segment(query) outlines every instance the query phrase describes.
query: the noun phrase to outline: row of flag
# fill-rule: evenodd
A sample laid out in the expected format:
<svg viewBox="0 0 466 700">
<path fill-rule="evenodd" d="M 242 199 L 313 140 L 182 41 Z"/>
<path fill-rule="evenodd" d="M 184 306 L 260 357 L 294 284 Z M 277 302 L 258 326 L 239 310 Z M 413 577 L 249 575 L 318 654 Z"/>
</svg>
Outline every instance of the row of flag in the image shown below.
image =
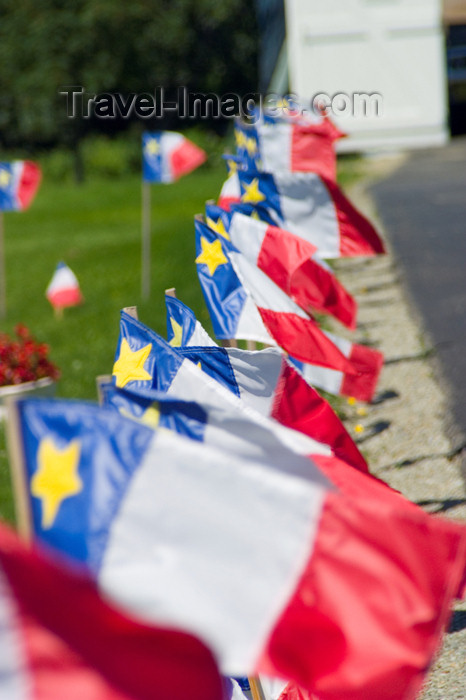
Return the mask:
<svg viewBox="0 0 466 700">
<path fill-rule="evenodd" d="M 0 643 L 8 651 L 0 657 L 0 683 L 8 683 L 8 697 L 160 697 L 223 700 L 265 696 L 267 700 L 368 700 L 412 700 L 418 695 L 447 626 L 453 599 L 466 596 L 466 526 L 427 513 L 371 474 L 368 463 L 327 400 L 315 388 L 371 401 L 383 362 L 382 353 L 324 330 L 319 315 L 331 315 L 351 331 L 356 327 L 357 305 L 325 260 L 333 257 L 383 254 L 381 237 L 336 186 L 334 140 L 341 136 L 325 117 L 308 122 L 294 114 L 285 120 L 265 119 L 254 126 L 237 124 L 237 153 L 231 156 L 230 196 L 206 203 L 205 215 L 195 217 L 196 267 L 216 339 L 212 338 L 186 303 L 166 294 L 166 339 L 140 320 L 132 309 L 122 310 L 112 373 L 99 378 L 99 402 L 58 399 L 21 399 L 9 408 L 9 434 L 21 532 L 35 544 L 30 552 L 4 528 L 0 532 Z M 171 148 L 184 145 L 174 134 L 145 143 L 161 174 L 169 172 Z M 264 344 L 264 348 L 245 350 L 232 345 L 238 339 Z M 285 159 L 284 133 L 292 153 Z M 283 159 L 273 166 L 273 152 Z"/>
</svg>

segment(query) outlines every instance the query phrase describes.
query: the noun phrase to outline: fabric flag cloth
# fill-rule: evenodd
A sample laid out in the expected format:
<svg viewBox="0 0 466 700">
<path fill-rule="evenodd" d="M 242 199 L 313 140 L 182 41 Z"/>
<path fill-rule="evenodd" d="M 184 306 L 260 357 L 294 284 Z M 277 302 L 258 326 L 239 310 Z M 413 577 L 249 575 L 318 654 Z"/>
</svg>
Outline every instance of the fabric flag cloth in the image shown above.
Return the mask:
<svg viewBox="0 0 466 700">
<path fill-rule="evenodd" d="M 39 165 L 31 161 L 18 161 L 8 162 L 0 162 L 0 211 L 20 211 L 28 208 L 32 202 L 40 185 L 42 174 Z"/>
<path fill-rule="evenodd" d="M 313 172 L 334 182 L 336 181 L 337 161 L 334 143 L 344 135 L 326 117 L 314 122 L 295 119 L 279 120 L 263 119 L 253 126 L 237 121 L 235 127 L 235 135 L 238 154 L 250 168 L 273 173 L 278 171 L 291 172 Z"/>
<path fill-rule="evenodd" d="M 299 307 L 268 277 L 234 248 L 230 242 L 218 235 L 201 221 L 195 220 L 198 275 L 214 328 L 216 337 L 244 338 L 270 343 L 270 337 L 289 354 L 298 360 L 334 370 L 344 375 L 340 385 L 342 391 L 352 391 L 350 395 L 365 401 L 372 399 L 383 363 L 383 355 L 378 351 L 342 339 L 338 346 L 334 341 L 334 336 L 320 329 L 317 323 Z"/>
<path fill-rule="evenodd" d="M 239 393 L 224 383 L 212 378 L 191 360 L 171 346 L 154 331 L 123 311 L 120 320 L 120 329 L 112 375 L 112 380 L 117 388 L 130 390 L 138 393 L 142 397 L 144 409 L 151 408 L 154 402 L 160 403 L 160 399 L 152 394 L 151 389 L 167 394 L 168 399 L 182 400 L 196 405 L 183 408 L 184 413 L 190 419 L 180 418 L 178 423 L 174 412 L 182 410 L 181 406 L 158 408 L 162 425 L 178 431 L 194 439 L 211 441 L 222 446 L 234 440 L 235 450 L 247 455 L 255 453 L 259 445 L 270 464 L 279 459 L 285 459 L 290 465 L 292 460 L 288 450 L 301 455 L 318 454 L 331 455 L 330 447 L 303 433 L 298 433 L 276 422 L 254 408 L 252 399 L 247 406 L 239 397 Z M 133 412 L 126 396 L 126 404 L 120 396 L 118 404 L 128 412 Z M 154 414 L 150 411 L 146 416 L 144 411 L 144 420 L 154 426 Z M 283 455 L 283 445 L 288 452 Z M 168 418 L 161 414 L 172 414 Z M 230 432 L 229 438 L 224 432 Z M 223 434 L 218 437 L 219 430 Z"/>
<path fill-rule="evenodd" d="M 274 174 L 261 172 L 238 170 L 237 175 L 241 190 L 241 201 L 255 205 L 258 204 L 273 211 L 279 216 L 282 227 L 315 245 L 321 258 L 332 258 L 362 256 L 372 256 L 385 252 L 385 247 L 379 235 L 369 220 L 358 211 L 335 183 L 314 173 L 293 173 L 275 172 Z"/>
<path fill-rule="evenodd" d="M 241 202 L 241 187 L 237 172 L 238 167 L 242 167 L 242 163 L 238 156 L 229 155 L 225 157 L 227 165 L 227 178 L 223 184 L 217 201 L 218 205 L 228 210 L 232 204 Z"/>
<path fill-rule="evenodd" d="M 255 219 L 238 212 L 233 211 L 230 218 L 227 234 L 232 243 L 252 264 L 256 265 L 299 306 L 308 313 L 318 312 L 331 315 L 353 331 L 356 326 L 357 303 L 332 272 L 313 258 L 317 250 L 313 244 L 283 229 Z M 221 233 L 214 224 L 215 231 Z"/>
<path fill-rule="evenodd" d="M 96 406 L 70 401 L 29 399 L 17 403 L 36 538 L 86 563 L 107 595 L 145 618 L 189 631 L 211 647 L 225 675 L 283 677 L 325 700 L 347 699 L 410 700 L 416 696 L 439 645 L 450 614 L 450 606 L 464 571 L 466 556 L 466 527 L 429 515 L 374 481 L 374 486 L 391 495 L 372 500 L 325 489 L 312 460 L 307 460 L 307 474 L 289 473 L 285 464 L 271 468 L 259 461 L 241 459 L 232 452 L 197 443 L 167 431 L 155 431 Z M 361 479 L 373 481 L 355 470 Z"/>
<path fill-rule="evenodd" d="M 181 700 L 188 698 L 223 700 L 222 681 L 211 653 L 200 641 L 180 631 L 146 626 L 131 620 L 102 600 L 92 580 L 81 573 L 61 566 L 43 553 L 28 548 L 3 524 L 0 529 L 0 696 L 8 700 L 121 700 L 147 700 L 159 697 Z"/>
<path fill-rule="evenodd" d="M 73 272 L 64 262 L 60 261 L 57 266 L 53 276 L 46 290 L 46 297 L 54 308 L 62 308 L 74 306 L 81 304 L 84 300 L 83 296 L 81 292 L 78 280 Z"/>
<path fill-rule="evenodd" d="M 201 365 L 203 370 L 261 413 L 269 416 L 286 426 L 304 433 L 318 442 L 328 444 L 334 454 L 347 463 L 367 473 L 369 469 L 366 462 L 346 429 L 327 401 L 295 371 L 282 353 L 274 347 L 258 351 L 249 351 L 236 348 L 213 348 L 214 342 L 196 319 L 191 309 L 177 299 L 167 295 L 165 299 L 167 310 L 167 336 L 170 344 L 177 349 L 181 347 L 184 356 Z"/>
<path fill-rule="evenodd" d="M 168 131 L 157 131 L 155 132 L 144 132 L 142 137 L 143 159 L 143 181 L 155 183 L 170 183 L 191 172 L 205 162 L 207 158 L 206 152 L 180 133 Z"/>
</svg>

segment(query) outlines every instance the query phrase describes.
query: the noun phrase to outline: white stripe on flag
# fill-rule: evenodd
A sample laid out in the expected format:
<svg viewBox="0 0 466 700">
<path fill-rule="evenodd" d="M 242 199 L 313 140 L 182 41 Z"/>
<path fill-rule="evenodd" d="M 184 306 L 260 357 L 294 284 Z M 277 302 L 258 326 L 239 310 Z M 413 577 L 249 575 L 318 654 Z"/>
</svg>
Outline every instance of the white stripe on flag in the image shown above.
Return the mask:
<svg viewBox="0 0 466 700">
<path fill-rule="evenodd" d="M 264 272 L 254 265 L 241 254 L 230 252 L 230 258 L 233 266 L 238 277 L 243 285 L 250 293 L 256 305 L 261 308 L 268 309 L 275 312 L 292 313 L 304 319 L 309 319 L 309 316 L 286 295 Z"/>
<path fill-rule="evenodd" d="M 325 492 L 309 480 L 294 478 L 254 462 L 239 459 L 231 454 L 163 431 L 155 435 L 113 524 L 99 579 L 107 594 L 159 624 L 178 626 L 197 635 L 219 653 L 222 671 L 229 675 L 241 675 L 252 670 L 280 613 L 296 587 L 300 575 L 312 552 Z M 156 533 L 161 533 L 159 545 Z"/>
<path fill-rule="evenodd" d="M 292 125 L 288 124 L 274 124 L 272 127 L 262 124 L 257 126 L 260 148 L 260 153 L 263 171 L 274 173 L 281 170 L 290 172 L 291 166 Z"/>
<path fill-rule="evenodd" d="M 268 332 L 264 324 L 256 305 L 248 293 L 245 302 L 241 310 L 236 329 L 235 338 L 250 340 L 264 343 L 270 345 L 276 345 L 275 341 Z"/>
<path fill-rule="evenodd" d="M 340 257 L 340 235 L 337 214 L 333 200 L 319 176 L 313 173 L 274 173 L 274 179 L 277 185 L 281 200 L 282 211 L 285 223 L 284 227 L 311 242 L 319 248 L 319 257 L 328 258 Z"/>
<path fill-rule="evenodd" d="M 264 416 L 270 415 L 275 396 L 275 391 L 281 372 L 283 357 L 282 353 L 276 348 L 269 348 L 259 351 L 249 351 L 228 347 L 227 352 L 243 401 Z"/>
<path fill-rule="evenodd" d="M 19 629 L 21 620 L 14 595 L 3 572 L 0 567 L 0 684 L 2 697 L 9 700 L 25 700 L 33 697 L 33 689 L 29 670 L 26 665 L 25 645 Z"/>
<path fill-rule="evenodd" d="M 184 359 L 167 393 L 170 397 L 182 399 L 186 401 L 200 401 L 203 408 L 209 412 L 204 435 L 204 441 L 248 458 L 258 459 L 279 466 L 285 461 L 288 470 L 300 469 L 303 464 L 305 471 L 309 469 L 309 464 L 300 462 L 296 466 L 288 450 L 298 455 L 324 454 L 328 456 L 332 453 L 328 446 L 317 442 L 304 434 L 290 429 L 269 418 L 262 415 L 246 404 L 239 398 L 207 375 L 188 359 Z"/>
</svg>

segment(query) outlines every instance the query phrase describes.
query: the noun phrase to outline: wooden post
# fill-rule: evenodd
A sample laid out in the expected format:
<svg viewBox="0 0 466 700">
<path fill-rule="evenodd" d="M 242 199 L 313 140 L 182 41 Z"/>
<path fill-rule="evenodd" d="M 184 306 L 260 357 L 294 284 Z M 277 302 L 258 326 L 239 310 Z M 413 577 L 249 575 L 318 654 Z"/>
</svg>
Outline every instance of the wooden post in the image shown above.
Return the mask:
<svg viewBox="0 0 466 700">
<path fill-rule="evenodd" d="M 265 700 L 264 693 L 259 679 L 255 677 L 248 677 L 248 679 L 251 691 L 252 700 Z"/>
<path fill-rule="evenodd" d="M 98 401 L 99 405 L 102 406 L 103 402 L 103 397 L 101 388 L 103 384 L 110 383 L 112 378 L 112 375 L 100 375 L 96 376 L 96 385 Z"/>
<path fill-rule="evenodd" d="M 141 260 L 141 294 L 143 300 L 148 300 L 150 295 L 150 268 L 151 260 L 150 261 L 151 252 L 151 187 L 149 182 L 142 181 L 142 231 Z"/>
<path fill-rule="evenodd" d="M 175 298 L 176 298 L 176 289 L 177 288 L 173 287 L 165 290 L 165 295 L 168 296 Z"/>
<path fill-rule="evenodd" d="M 6 269 L 5 258 L 4 235 L 4 217 L 3 212 L 0 211 L 0 318 L 4 319 L 6 316 Z"/>
<path fill-rule="evenodd" d="M 10 470 L 14 499 L 15 510 L 16 528 L 19 536 L 29 543 L 32 539 L 32 521 L 29 497 L 29 488 L 26 473 L 25 460 L 17 399 L 11 397 L 6 400 L 7 418 L 6 431 Z"/>
<path fill-rule="evenodd" d="M 127 306 L 129 307 L 124 307 L 123 310 L 124 311 L 129 315 L 135 319 L 138 320 L 138 313 L 137 306 Z"/>
<path fill-rule="evenodd" d="M 229 347 L 236 348 L 238 347 L 238 343 L 236 339 L 220 339 L 221 346 L 224 347 Z"/>
</svg>

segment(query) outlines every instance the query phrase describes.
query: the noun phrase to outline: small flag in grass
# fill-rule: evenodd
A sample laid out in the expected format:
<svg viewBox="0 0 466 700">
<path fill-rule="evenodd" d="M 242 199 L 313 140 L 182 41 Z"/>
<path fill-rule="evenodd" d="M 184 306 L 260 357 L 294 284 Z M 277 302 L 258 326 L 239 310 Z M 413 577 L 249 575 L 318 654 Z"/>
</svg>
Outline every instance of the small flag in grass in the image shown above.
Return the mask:
<svg viewBox="0 0 466 700">
<path fill-rule="evenodd" d="M 53 276 L 46 290 L 46 296 L 51 304 L 56 310 L 61 311 L 66 307 L 75 306 L 80 304 L 84 301 L 77 278 L 70 268 L 64 262 L 60 261 L 57 266 Z"/>
<path fill-rule="evenodd" d="M 0 162 L 0 211 L 20 211 L 28 208 L 35 196 L 41 180 L 41 169 L 35 162 L 18 160 L 10 162 Z"/>
<path fill-rule="evenodd" d="M 180 133 L 167 131 L 159 131 L 155 132 L 143 132 L 143 181 L 154 183 L 170 183 L 191 172 L 204 163 L 207 158 L 206 152 Z"/>
</svg>

